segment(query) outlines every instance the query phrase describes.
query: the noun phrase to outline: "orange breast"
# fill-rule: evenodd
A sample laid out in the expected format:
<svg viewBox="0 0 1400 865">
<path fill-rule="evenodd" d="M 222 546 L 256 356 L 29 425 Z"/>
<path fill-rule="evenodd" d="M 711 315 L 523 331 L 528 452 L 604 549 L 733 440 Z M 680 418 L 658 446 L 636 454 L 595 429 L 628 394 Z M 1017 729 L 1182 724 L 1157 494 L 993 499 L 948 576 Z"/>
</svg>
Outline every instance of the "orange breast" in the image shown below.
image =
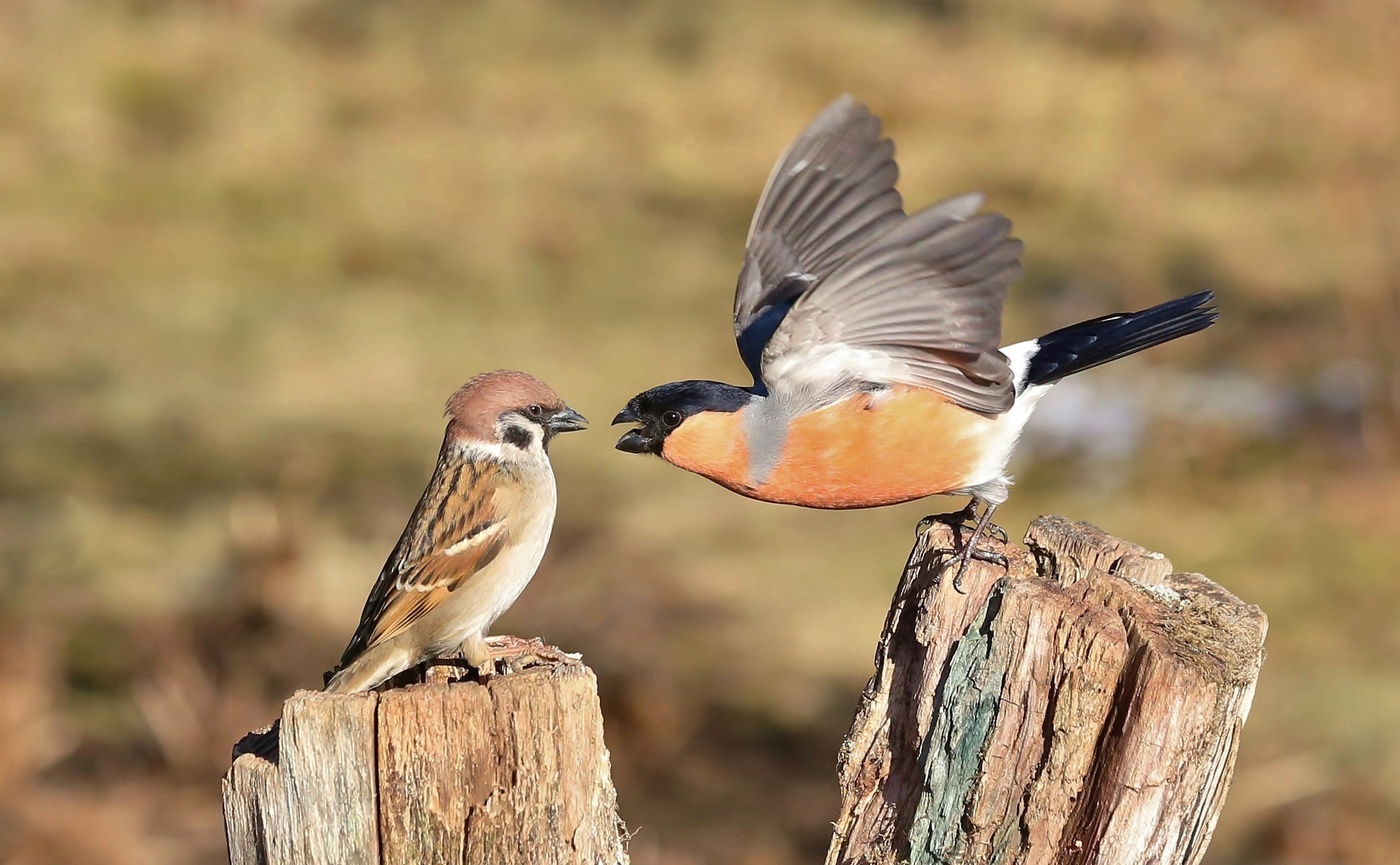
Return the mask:
<svg viewBox="0 0 1400 865">
<path fill-rule="evenodd" d="M 751 498 L 817 508 L 861 508 L 894 504 L 963 488 L 978 458 L 988 419 L 953 405 L 932 391 L 900 387 L 873 398 L 862 393 L 792 421 L 778 464 L 761 484 L 751 477 L 742 412 L 704 414 L 691 417 L 669 436 L 662 454 L 667 460 Z"/>
</svg>

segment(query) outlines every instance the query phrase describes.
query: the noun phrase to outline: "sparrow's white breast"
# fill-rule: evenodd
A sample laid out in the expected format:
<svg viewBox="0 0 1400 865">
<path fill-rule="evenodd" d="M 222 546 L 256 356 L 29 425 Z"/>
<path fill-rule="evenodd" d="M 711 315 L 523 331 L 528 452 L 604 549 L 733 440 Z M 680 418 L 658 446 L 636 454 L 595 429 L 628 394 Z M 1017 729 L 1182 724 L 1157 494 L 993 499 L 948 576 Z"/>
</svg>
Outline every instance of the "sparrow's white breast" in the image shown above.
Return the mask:
<svg viewBox="0 0 1400 865">
<path fill-rule="evenodd" d="M 437 620 L 429 629 L 441 634 L 440 643 L 445 647 L 454 647 L 468 637 L 482 633 L 511 606 L 534 576 L 548 545 L 556 513 L 557 495 L 555 479 L 547 459 L 542 457 L 517 468 L 521 470 L 524 493 L 517 507 L 504 517 L 509 526 L 510 539 L 492 562 L 470 577 L 465 584 L 442 603 L 432 614 Z"/>
</svg>

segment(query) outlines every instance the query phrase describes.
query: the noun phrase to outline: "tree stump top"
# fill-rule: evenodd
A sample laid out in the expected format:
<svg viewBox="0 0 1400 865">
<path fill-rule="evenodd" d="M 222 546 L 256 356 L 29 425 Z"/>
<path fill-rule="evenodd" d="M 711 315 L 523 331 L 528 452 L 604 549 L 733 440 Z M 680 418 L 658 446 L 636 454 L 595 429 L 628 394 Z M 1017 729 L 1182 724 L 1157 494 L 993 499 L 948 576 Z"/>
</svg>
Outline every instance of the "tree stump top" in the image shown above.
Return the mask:
<svg viewBox="0 0 1400 865">
<path fill-rule="evenodd" d="M 626 863 L 625 832 L 618 818 L 594 676 L 578 657 L 538 643 L 499 638 L 490 642 L 510 648 L 513 671 L 482 682 L 462 679 L 465 670 L 450 661 L 428 667 L 425 682 L 378 692 L 342 695 L 300 691 L 285 703 L 281 720 L 269 730 L 247 736 L 235 750 L 234 763 L 224 781 L 225 818 L 232 864 L 324 863 L 328 865 L 395 865 L 399 863 Z"/>
<path fill-rule="evenodd" d="M 1144 629 L 1156 629 L 1164 640 L 1159 646 L 1185 662 L 1201 664 L 1204 673 L 1214 681 L 1235 685 L 1254 681 L 1259 671 L 1268 621 L 1260 608 L 1242 601 L 1226 589 L 1197 573 L 1175 573 L 1170 558 L 1113 536 L 1088 523 L 1071 521 L 1057 516 L 1044 516 L 1031 523 L 1024 540 L 1041 576 L 1051 576 L 1062 585 L 1088 578 L 1092 583 L 1120 581 L 1148 596 L 1120 610 L 1125 615 L 1133 615 Z"/>
<path fill-rule="evenodd" d="M 926 518 L 895 596 L 876 655 L 876 667 L 839 758 L 843 805 L 827 861 L 833 863 L 1198 863 L 1215 825 L 1262 660 L 1266 620 L 1262 613 L 1198 574 L 1176 573 L 1169 559 L 1086 524 L 1045 516 L 1031 524 L 1023 547 L 1002 544 L 1006 567 L 974 561 L 963 580 L 966 595 L 955 591 L 950 572 L 967 531 L 953 520 Z"/>
</svg>

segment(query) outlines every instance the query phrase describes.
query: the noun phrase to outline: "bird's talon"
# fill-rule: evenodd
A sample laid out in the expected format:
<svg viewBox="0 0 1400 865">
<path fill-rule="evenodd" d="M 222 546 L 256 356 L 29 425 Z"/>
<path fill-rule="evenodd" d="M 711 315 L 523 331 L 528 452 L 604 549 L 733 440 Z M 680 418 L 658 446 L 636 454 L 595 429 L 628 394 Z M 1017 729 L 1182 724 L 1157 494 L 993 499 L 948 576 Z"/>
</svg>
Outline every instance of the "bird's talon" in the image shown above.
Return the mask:
<svg viewBox="0 0 1400 865">
<path fill-rule="evenodd" d="M 1005 529 L 998 525 L 990 522 L 986 528 L 988 534 L 1003 544 L 1009 543 L 1009 537 Z"/>
<path fill-rule="evenodd" d="M 916 537 L 920 537 L 926 533 L 937 523 L 941 522 L 958 524 L 964 529 L 970 523 L 975 525 L 977 514 L 973 500 L 959 510 L 939 514 L 925 515 L 916 526 Z"/>
<path fill-rule="evenodd" d="M 971 558 L 1005 568 L 1009 566 L 1009 562 L 1005 556 L 999 553 L 992 551 L 978 548 L 973 550 Z"/>
</svg>

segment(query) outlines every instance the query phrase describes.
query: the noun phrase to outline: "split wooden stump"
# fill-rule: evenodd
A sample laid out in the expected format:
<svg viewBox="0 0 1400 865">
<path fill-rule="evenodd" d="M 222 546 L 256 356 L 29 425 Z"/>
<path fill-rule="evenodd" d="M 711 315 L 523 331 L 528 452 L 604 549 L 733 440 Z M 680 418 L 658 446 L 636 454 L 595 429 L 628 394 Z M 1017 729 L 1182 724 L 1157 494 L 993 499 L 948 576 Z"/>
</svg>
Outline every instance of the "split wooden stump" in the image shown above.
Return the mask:
<svg viewBox="0 0 1400 865">
<path fill-rule="evenodd" d="M 1082 524 L 1046 516 L 1031 524 L 1024 547 L 989 543 L 1006 555 L 1007 565 L 973 562 L 958 593 L 951 577 L 967 530 L 941 517 L 924 521 L 876 648 L 876 666 L 838 760 L 842 804 L 826 863 L 938 865 L 1186 865 L 1200 861 L 1219 815 L 1263 655 L 1265 615 L 1198 574 L 1176 574 L 1166 558 Z M 438 667 L 427 684 L 350 697 L 301 692 L 285 704 L 280 729 L 245 739 L 224 782 L 225 816 L 233 865 L 260 863 L 627 863 L 626 834 L 618 817 L 593 674 L 573 656 L 526 644 L 521 670 L 486 682 L 458 681 Z"/>
<path fill-rule="evenodd" d="M 514 642 L 516 672 L 479 682 L 457 681 L 463 670 L 450 665 L 430 668 L 427 683 L 350 696 L 301 691 L 284 704 L 281 721 L 267 732 L 250 734 L 235 750 L 233 766 L 224 779 L 224 813 L 232 865 L 564 865 L 626 862 L 625 835 L 619 822 L 594 675 L 578 658 L 537 643 Z"/>
<path fill-rule="evenodd" d="M 840 756 L 841 809 L 827 863 L 1024 863 L 1028 865 L 1149 865 L 1200 862 L 1222 805 L 1264 653 L 1265 615 L 1198 574 L 1175 574 L 1170 560 L 1082 523 L 1044 516 L 1029 526 L 1025 548 L 1004 547 L 1008 567 L 973 563 L 958 594 L 946 569 L 965 532 L 939 521 L 922 526 L 876 650 L 876 667 Z"/>
</svg>

